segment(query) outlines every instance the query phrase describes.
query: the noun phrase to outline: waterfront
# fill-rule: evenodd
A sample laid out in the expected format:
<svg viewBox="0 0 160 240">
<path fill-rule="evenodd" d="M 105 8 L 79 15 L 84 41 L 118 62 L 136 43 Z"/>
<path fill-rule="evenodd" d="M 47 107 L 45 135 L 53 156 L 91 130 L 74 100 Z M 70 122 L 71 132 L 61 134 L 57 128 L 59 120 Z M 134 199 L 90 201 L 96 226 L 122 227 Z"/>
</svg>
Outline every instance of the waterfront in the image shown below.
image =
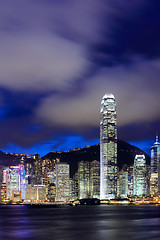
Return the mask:
<svg viewBox="0 0 160 240">
<path fill-rule="evenodd" d="M 8 206 L 0 206 L 0 240 L 7 240 L 24 239 L 33 240 L 49 240 L 53 239 L 60 240 L 78 240 L 82 239 L 93 240 L 123 240 L 128 239 L 132 240 L 152 239 L 156 240 L 160 239 L 160 206 L 111 206 L 107 205 L 93 206 L 79 206 L 75 207 L 65 206 L 61 206 L 57 208 L 48 208 L 50 209 L 43 208 L 39 209 L 29 208 L 23 205 L 12 205 Z"/>
</svg>

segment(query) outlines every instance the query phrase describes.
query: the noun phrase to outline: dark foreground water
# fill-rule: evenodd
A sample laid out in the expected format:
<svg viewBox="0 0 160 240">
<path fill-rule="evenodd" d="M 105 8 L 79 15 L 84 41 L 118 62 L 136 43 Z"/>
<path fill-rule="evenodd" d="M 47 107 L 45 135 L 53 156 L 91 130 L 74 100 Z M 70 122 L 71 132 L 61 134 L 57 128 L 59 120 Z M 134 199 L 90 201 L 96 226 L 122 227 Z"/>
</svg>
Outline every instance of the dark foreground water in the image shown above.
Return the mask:
<svg viewBox="0 0 160 240">
<path fill-rule="evenodd" d="M 113 240 L 130 240 L 134 239 L 139 240 L 143 239 L 148 240 L 160 240 L 160 206 L 102 206 L 104 205 L 96 206 L 79 206 L 75 207 L 67 206 L 56 208 L 29 208 L 26 206 L 16 206 L 0 206 L 0 240 L 26 239 L 35 240 L 49 240 L 53 239 L 60 240 Z"/>
</svg>

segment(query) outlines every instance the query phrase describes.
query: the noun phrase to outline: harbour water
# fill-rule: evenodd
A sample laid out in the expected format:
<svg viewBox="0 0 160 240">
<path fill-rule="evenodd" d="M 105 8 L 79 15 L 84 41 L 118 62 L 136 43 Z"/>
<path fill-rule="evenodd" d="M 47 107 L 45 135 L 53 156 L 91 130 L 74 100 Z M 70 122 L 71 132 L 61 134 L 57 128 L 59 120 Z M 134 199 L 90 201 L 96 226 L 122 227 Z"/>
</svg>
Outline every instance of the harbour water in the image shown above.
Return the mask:
<svg viewBox="0 0 160 240">
<path fill-rule="evenodd" d="M 130 206 L 101 205 L 97 206 L 63 206 L 55 208 L 30 208 L 24 205 L 12 205 L 8 206 L 0 206 L 0 240 L 24 240 L 22 239 L 31 240 L 104 240 L 143 240 L 141 239 L 150 240 L 160 240 L 160 206 L 152 205 L 145 206 L 141 205 L 137 206 L 132 205 Z"/>
</svg>

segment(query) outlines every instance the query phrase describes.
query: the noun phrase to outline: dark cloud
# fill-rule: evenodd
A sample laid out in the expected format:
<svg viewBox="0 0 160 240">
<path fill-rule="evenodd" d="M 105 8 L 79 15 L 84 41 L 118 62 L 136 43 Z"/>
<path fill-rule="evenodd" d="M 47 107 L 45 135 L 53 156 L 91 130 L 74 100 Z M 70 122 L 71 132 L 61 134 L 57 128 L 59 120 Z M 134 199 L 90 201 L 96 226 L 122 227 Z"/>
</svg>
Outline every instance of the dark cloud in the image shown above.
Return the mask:
<svg viewBox="0 0 160 240">
<path fill-rule="evenodd" d="M 117 14 L 113 15 L 113 22 L 114 22 L 112 30 L 109 35 L 104 30 L 104 36 L 106 36 L 106 39 L 110 38 L 110 43 L 106 44 L 105 37 L 103 42 L 101 42 L 93 47 L 94 54 L 93 55 L 94 60 L 101 65 L 108 65 L 123 64 L 121 63 L 127 64 L 131 63 L 131 56 L 137 55 L 141 55 L 147 58 L 156 58 L 160 56 L 160 49 L 159 45 L 160 39 L 160 32 L 159 28 L 160 20 L 160 16 L 159 12 L 160 6 L 160 1 L 153 1 L 147 0 L 149 1 L 145 1 L 134 8 L 130 11 L 127 12 L 122 9 L 124 15 L 120 12 Z M 128 4 L 131 6 L 133 2 Z"/>
<path fill-rule="evenodd" d="M 118 130 L 118 134 L 120 138 L 126 140 L 124 141 L 137 142 L 146 139 L 146 140 L 151 139 L 152 139 L 152 145 L 154 142 L 156 134 L 160 135 L 160 121 L 154 121 L 150 123 L 145 121 L 140 123 L 135 123 L 119 127 Z M 128 132 L 130 133 L 128 136 Z"/>
</svg>

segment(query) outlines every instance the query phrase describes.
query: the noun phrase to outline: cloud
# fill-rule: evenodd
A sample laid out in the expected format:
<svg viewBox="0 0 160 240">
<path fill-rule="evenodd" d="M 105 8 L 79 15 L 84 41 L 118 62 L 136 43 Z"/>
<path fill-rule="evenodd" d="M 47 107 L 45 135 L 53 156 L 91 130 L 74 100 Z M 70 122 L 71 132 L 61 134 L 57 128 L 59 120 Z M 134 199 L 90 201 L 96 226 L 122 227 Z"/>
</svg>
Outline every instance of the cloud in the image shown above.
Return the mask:
<svg viewBox="0 0 160 240">
<path fill-rule="evenodd" d="M 160 40 L 160 33 L 159 29 L 160 19 L 159 11 L 160 7 L 160 3 L 157 1 L 150 1 L 152 0 L 145 1 L 141 1 L 120 1 L 122 2 L 114 1 L 112 4 L 114 10 L 110 17 L 112 25 L 110 32 L 104 30 L 104 40 L 94 45 L 92 51 L 92 58 L 95 63 L 102 66 L 109 66 L 121 64 L 128 64 L 132 55 L 142 55 L 148 59 L 159 58 L 160 54 L 159 44 Z M 105 38 L 111 40 L 106 43 Z M 108 15 L 106 17 L 108 20 Z"/>
<path fill-rule="evenodd" d="M 131 58 L 130 54 L 126 54 L 127 51 L 133 55 L 134 45 L 136 37 L 140 36 L 141 27 L 136 35 L 139 24 L 135 24 L 142 16 L 142 10 L 145 10 L 144 18 L 144 22 L 147 23 L 147 13 L 150 5 L 142 0 L 128 3 L 125 1 L 120 4 L 109 0 L 105 1 L 101 0 L 84 0 L 48 1 L 41 0 L 27 1 L 15 0 L 14 2 L 10 0 L 6 0 L 2 4 L 0 11 L 0 49 L 1 53 L 0 60 L 0 86 L 5 87 L 9 89 L 23 91 L 31 91 L 64 90 L 72 88 L 72 85 L 76 84 L 78 78 L 82 78 L 89 72 L 94 62 L 96 63 L 95 68 L 102 64 L 106 65 L 115 63 L 117 64 L 125 58 L 126 61 Z M 127 30 L 131 31 L 129 25 L 130 21 L 134 27 L 134 38 L 132 34 L 126 33 Z M 156 11 L 152 3 L 151 5 L 151 12 Z M 155 19 L 151 19 L 152 27 Z M 135 9 L 137 14 L 132 14 Z"/>
<path fill-rule="evenodd" d="M 65 1 L 23 1 L 17 0 L 13 1 L 7 0 L 1 4 L 3 5 L 0 10 L 0 50 L 1 54 L 0 59 L 0 69 L 1 73 L 0 78 L 0 87 L 4 87 L 12 90 L 25 91 L 37 91 L 42 92 L 50 90 L 60 90 L 71 88 L 73 83 L 87 72 L 91 64 L 88 59 L 89 58 L 88 45 L 96 41 L 101 38 L 101 29 L 102 17 L 104 13 L 104 6 L 103 1 L 94 0 L 78 1 L 69 0 Z"/>
<path fill-rule="evenodd" d="M 121 129 L 136 124 L 142 124 L 146 122 L 154 129 L 154 121 L 159 121 L 159 77 L 160 73 L 159 44 L 159 3 L 148 0 L 123 1 L 99 0 L 61 0 L 57 1 L 47 0 L 6 0 L 1 2 L 0 15 L 0 91 L 1 143 L 2 147 L 8 142 L 25 147 L 33 145 L 39 142 L 43 142 L 58 136 L 70 136 L 77 133 L 89 138 L 98 136 L 100 101 L 105 92 L 112 92 L 117 100 L 117 109 L 118 125 Z M 40 126 L 37 130 L 33 130 L 34 126 Z M 124 131 L 121 136 L 125 136 Z"/>
<path fill-rule="evenodd" d="M 5 37 L 0 39 L 1 43 L 0 48 L 1 53 L 0 62 L 1 70 L 0 81 L 0 85 L 7 88 L 19 90 L 43 91 L 53 89 L 57 90 L 57 89 L 69 87 L 74 79 L 78 78 L 82 74 L 84 73 L 88 65 L 89 65 L 86 58 L 84 49 L 75 43 L 59 37 L 46 35 L 47 36 L 32 36 L 33 37 L 24 36 L 12 37 L 12 42 L 6 41 Z"/>
<path fill-rule="evenodd" d="M 159 103 L 160 99 L 159 90 L 160 60 L 151 60 L 149 61 L 140 57 L 136 57 L 134 63 L 129 66 L 124 66 L 122 65 L 110 68 L 102 68 L 97 74 L 83 82 L 84 86 L 84 91 L 67 99 L 65 95 L 61 96 L 48 97 L 41 102 L 37 109 L 37 117 L 47 124 L 55 124 L 71 128 L 99 126 L 99 113 L 101 97 L 107 92 L 111 92 L 115 95 L 117 102 L 118 125 L 121 126 L 133 123 L 146 122 L 151 122 L 160 119 L 159 108 Z"/>
<path fill-rule="evenodd" d="M 2 4 L 0 11 L 0 30 L 3 32 L 8 32 L 16 34 L 18 32 L 22 33 L 27 31 L 29 35 L 31 31 L 38 32 L 54 32 L 54 34 L 61 35 L 65 38 L 72 38 L 76 41 L 85 43 L 86 42 L 93 42 L 98 39 L 100 39 L 100 33 L 102 20 L 107 8 L 107 4 L 102 1 L 104 0 L 77 0 L 76 2 L 73 0 L 48 1 L 46 0 L 30 0 L 26 1 L 20 0 L 15 0 L 14 2 L 10 0 L 5 0 Z"/>
</svg>

